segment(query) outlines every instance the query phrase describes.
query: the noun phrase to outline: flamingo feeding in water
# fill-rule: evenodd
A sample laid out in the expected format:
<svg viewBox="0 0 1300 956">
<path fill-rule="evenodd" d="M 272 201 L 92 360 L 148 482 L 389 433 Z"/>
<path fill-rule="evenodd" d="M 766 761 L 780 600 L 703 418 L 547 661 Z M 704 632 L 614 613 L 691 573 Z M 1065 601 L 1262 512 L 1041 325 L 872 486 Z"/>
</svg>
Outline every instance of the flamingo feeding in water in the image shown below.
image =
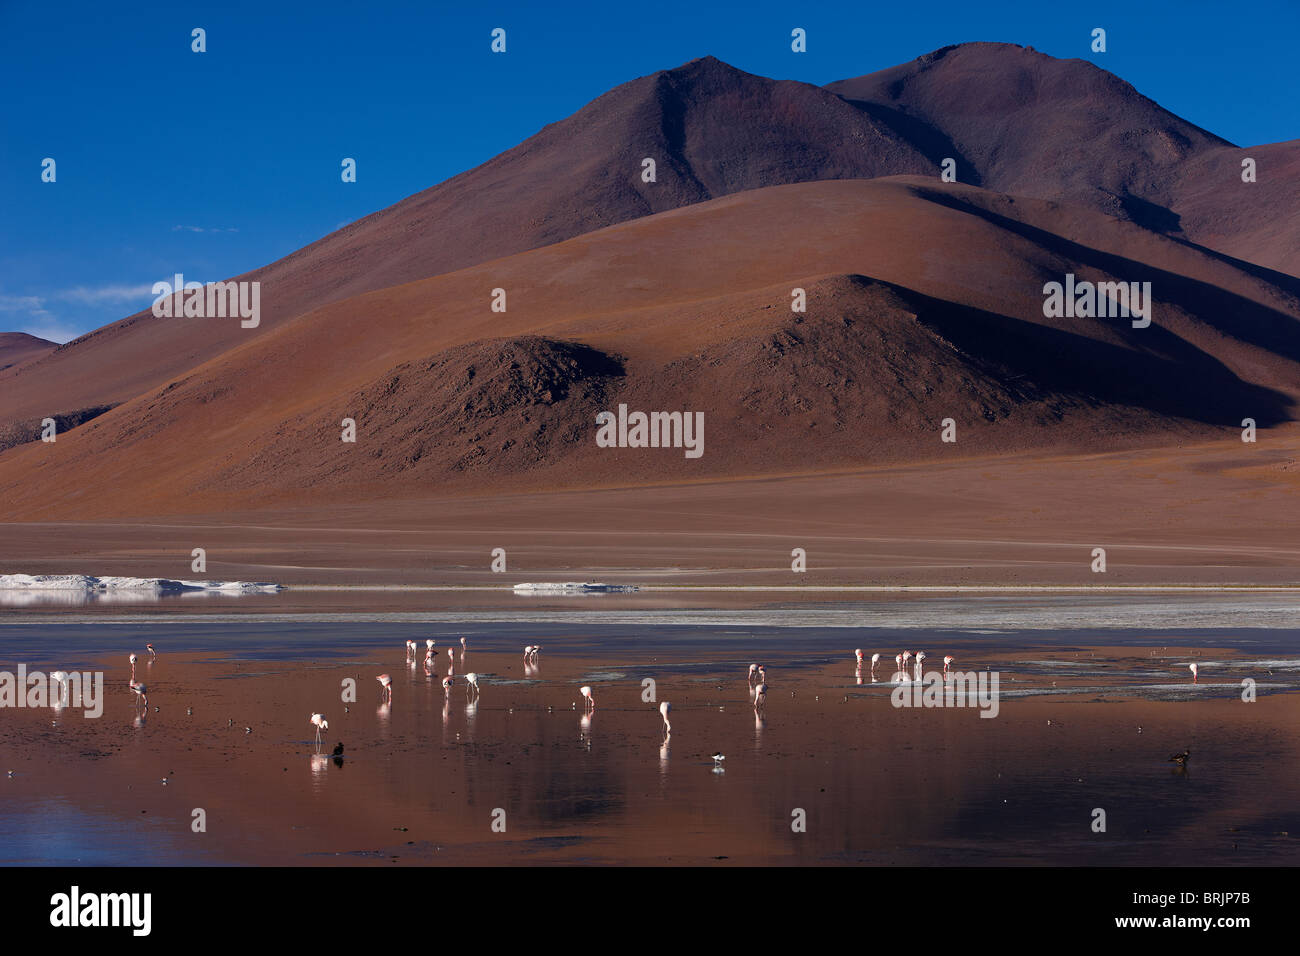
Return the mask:
<svg viewBox="0 0 1300 956">
<path fill-rule="evenodd" d="M 947 674 L 954 659 L 953 655 L 948 655 L 943 658 L 944 666 L 944 673 Z"/>
<path fill-rule="evenodd" d="M 855 655 L 858 666 L 862 664 L 864 657 L 864 652 L 861 648 L 855 649 Z"/>
<path fill-rule="evenodd" d="M 922 671 L 923 665 L 926 655 L 924 651 L 919 651 L 916 655 L 915 659 L 916 663 L 916 668 L 919 675 Z"/>
<path fill-rule="evenodd" d="M 659 708 L 663 721 L 665 737 L 671 733 L 671 724 L 669 719 L 669 715 L 671 711 L 671 704 L 665 701 L 660 704 Z"/>
<path fill-rule="evenodd" d="M 765 700 L 767 689 L 766 683 L 760 683 L 755 688 L 754 706 L 756 711 L 765 705 Z"/>
<path fill-rule="evenodd" d="M 137 702 L 142 703 L 145 708 L 148 708 L 147 686 L 143 683 L 132 680 L 129 684 L 129 686 L 136 696 Z"/>
<path fill-rule="evenodd" d="M 321 731 L 328 729 L 328 721 L 319 713 L 313 713 L 310 718 L 310 723 L 316 727 L 316 741 L 319 745 L 321 741 Z"/>
<path fill-rule="evenodd" d="M 478 681 L 478 675 L 475 673 L 466 673 L 465 678 L 469 686 L 473 688 L 474 696 L 478 696 L 479 692 Z"/>
<path fill-rule="evenodd" d="M 129 656 L 129 660 L 131 667 L 131 681 L 134 681 L 136 677 L 136 668 L 137 658 L 136 654 L 132 653 Z"/>
<path fill-rule="evenodd" d="M 466 638 L 462 636 L 460 639 L 460 643 L 462 648 L 462 661 L 464 658 L 464 656 L 467 650 L 467 642 Z"/>
<path fill-rule="evenodd" d="M 382 691 L 389 702 L 392 698 L 392 680 L 389 674 L 381 674 L 375 678 L 381 684 Z"/>
<path fill-rule="evenodd" d="M 149 652 L 151 656 L 151 659 L 156 659 L 157 655 L 156 651 L 152 643 L 147 643 L 146 648 Z"/>
<path fill-rule="evenodd" d="M 450 674 L 444 677 L 441 682 L 445 693 L 449 695 L 454 683 L 454 679 Z"/>
<path fill-rule="evenodd" d="M 877 665 L 881 655 L 878 653 L 874 653 L 871 658 L 871 670 L 873 674 Z"/>
<path fill-rule="evenodd" d="M 906 650 L 902 653 L 901 658 L 902 666 L 905 668 L 911 659 L 912 657 L 912 652 Z"/>
<path fill-rule="evenodd" d="M 1195 663 L 1191 663 L 1187 666 L 1193 675 L 1194 684 L 1196 683 L 1198 678 L 1198 665 Z"/>
<path fill-rule="evenodd" d="M 591 688 L 590 686 L 583 686 L 579 689 L 581 694 L 585 699 L 585 708 L 588 710 L 594 710 L 594 699 Z"/>
<path fill-rule="evenodd" d="M 903 666 L 903 656 L 901 653 L 896 655 L 896 664 L 898 669 L 901 670 Z"/>
<path fill-rule="evenodd" d="M 406 642 L 406 659 L 409 661 L 414 661 L 416 653 L 416 644 L 414 640 L 408 640 Z"/>
<path fill-rule="evenodd" d="M 758 665 L 753 663 L 749 664 L 748 679 L 749 683 L 754 683 L 758 669 Z"/>
</svg>

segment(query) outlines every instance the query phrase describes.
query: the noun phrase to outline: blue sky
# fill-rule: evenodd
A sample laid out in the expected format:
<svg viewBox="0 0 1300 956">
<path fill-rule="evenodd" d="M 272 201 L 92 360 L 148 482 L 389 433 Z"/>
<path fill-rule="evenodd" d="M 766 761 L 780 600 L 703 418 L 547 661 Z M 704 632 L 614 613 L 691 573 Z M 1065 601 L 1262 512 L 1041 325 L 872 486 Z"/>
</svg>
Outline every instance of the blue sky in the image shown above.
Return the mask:
<svg viewBox="0 0 1300 956">
<path fill-rule="evenodd" d="M 148 306 L 151 284 L 181 271 L 188 280 L 213 281 L 268 263 L 355 219 L 485 161 L 620 83 L 709 53 L 752 73 L 821 84 L 895 65 L 949 43 L 991 39 L 1026 44 L 1055 56 L 1088 58 L 1122 77 L 1170 110 L 1242 146 L 1300 137 L 1300 76 L 1294 68 L 1300 2 L 1029 2 L 793 3 L 510 3 L 490 4 L 283 2 L 50 3 L 0 0 L 0 331 L 24 330 L 61 342 Z M 358 160 L 358 182 L 344 185 L 339 176 L 343 156 Z M 1090 53 L 1090 31 L 1108 29 L 1108 53 Z M 490 30 L 507 29 L 507 54 L 490 53 Z M 808 53 L 790 52 L 790 30 L 808 30 Z M 207 30 L 207 53 L 190 52 L 193 27 Z M 41 160 L 57 160 L 57 183 L 41 183 Z"/>
</svg>

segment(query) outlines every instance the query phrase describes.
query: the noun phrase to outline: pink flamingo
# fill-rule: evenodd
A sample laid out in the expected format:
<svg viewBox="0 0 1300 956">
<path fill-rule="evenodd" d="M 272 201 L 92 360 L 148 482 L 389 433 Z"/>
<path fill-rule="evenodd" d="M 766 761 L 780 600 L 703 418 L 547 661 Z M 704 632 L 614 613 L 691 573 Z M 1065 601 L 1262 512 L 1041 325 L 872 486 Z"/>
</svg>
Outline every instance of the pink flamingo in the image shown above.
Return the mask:
<svg viewBox="0 0 1300 956">
<path fill-rule="evenodd" d="M 523 657 L 526 663 L 531 659 L 533 649 L 533 645 L 526 645 L 524 649 Z"/>
<path fill-rule="evenodd" d="M 918 674 L 922 672 L 923 662 L 927 656 L 924 651 L 919 651 L 916 656 L 915 660 Z"/>
<path fill-rule="evenodd" d="M 749 665 L 748 680 L 750 684 L 754 684 L 758 668 L 757 664 L 752 663 Z"/>
<path fill-rule="evenodd" d="M 392 680 L 389 674 L 384 673 L 375 678 L 380 684 L 383 692 L 386 696 L 387 700 L 391 702 L 392 696 Z"/>
<path fill-rule="evenodd" d="M 765 665 L 759 664 L 757 672 L 757 678 L 760 682 L 764 682 L 766 678 L 765 671 Z"/>
<path fill-rule="evenodd" d="M 912 652 L 905 650 L 902 655 L 902 664 L 905 668 L 912 657 Z"/>
<path fill-rule="evenodd" d="M 944 666 L 944 673 L 947 674 L 952 664 L 955 659 L 952 655 L 948 655 L 943 658 Z"/>
<path fill-rule="evenodd" d="M 406 660 L 411 661 L 415 660 L 416 646 L 414 641 L 408 639 L 406 642 Z"/>
<path fill-rule="evenodd" d="M 1195 663 L 1190 663 L 1188 666 L 1193 675 L 1194 683 L 1196 683 L 1198 679 L 1198 665 Z"/>
<path fill-rule="evenodd" d="M 766 683 L 760 683 L 755 688 L 754 706 L 756 711 L 765 705 L 765 698 L 768 689 Z"/>
<path fill-rule="evenodd" d="M 901 653 L 895 656 L 896 664 L 898 669 L 901 670 L 903 666 L 903 656 Z"/>
<path fill-rule="evenodd" d="M 131 681 L 135 681 L 136 677 L 136 668 L 137 658 L 136 654 L 132 653 L 129 656 L 129 660 L 131 667 Z"/>
<path fill-rule="evenodd" d="M 444 690 L 444 693 L 449 695 L 454 683 L 453 676 L 449 675 L 443 678 L 441 682 Z"/>
<path fill-rule="evenodd" d="M 590 686 L 583 686 L 579 689 L 581 694 L 585 699 L 585 710 L 594 710 L 594 698 L 592 694 L 592 690 Z"/>
<path fill-rule="evenodd" d="M 146 647 L 150 654 L 152 659 L 156 659 L 157 655 L 156 651 L 152 643 L 147 643 Z"/>
<path fill-rule="evenodd" d="M 464 658 L 464 656 L 467 650 L 467 642 L 466 638 L 462 636 L 460 639 L 460 643 L 462 648 L 462 661 Z"/>
<path fill-rule="evenodd" d="M 855 655 L 858 666 L 862 664 L 864 659 L 864 652 L 861 648 L 855 649 Z"/>
<path fill-rule="evenodd" d="M 465 678 L 469 686 L 473 688 L 474 695 L 476 698 L 479 694 L 478 677 L 477 673 L 466 673 Z"/>
<path fill-rule="evenodd" d="M 130 689 L 135 693 L 138 703 L 142 703 L 145 708 L 148 708 L 147 686 L 143 683 L 133 680 L 129 682 Z"/>
<path fill-rule="evenodd" d="M 663 720 L 665 737 L 671 734 L 671 724 L 669 718 L 671 710 L 671 704 L 665 701 L 660 704 L 659 709 Z"/>
<path fill-rule="evenodd" d="M 328 729 L 328 721 L 324 718 L 322 714 L 317 713 L 313 713 L 310 718 L 310 723 L 316 727 L 316 741 L 319 745 L 321 741 L 321 732 Z"/>
<path fill-rule="evenodd" d="M 874 675 L 875 670 L 881 655 L 878 653 L 873 653 L 871 660 L 871 673 Z"/>
</svg>

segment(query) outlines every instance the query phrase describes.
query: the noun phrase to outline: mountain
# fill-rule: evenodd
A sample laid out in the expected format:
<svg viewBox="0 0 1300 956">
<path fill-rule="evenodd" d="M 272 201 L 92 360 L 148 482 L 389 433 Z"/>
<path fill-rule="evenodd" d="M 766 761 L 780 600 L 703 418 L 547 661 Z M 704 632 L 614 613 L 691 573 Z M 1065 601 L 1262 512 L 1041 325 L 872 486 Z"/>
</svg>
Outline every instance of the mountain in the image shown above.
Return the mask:
<svg viewBox="0 0 1300 956">
<path fill-rule="evenodd" d="M 826 86 L 932 156 L 939 154 L 957 159 L 957 180 L 1007 193 L 1078 203 L 1270 268 L 1300 275 L 1300 141 L 1241 149 L 1167 111 L 1121 79 L 1082 59 L 1057 59 L 1027 48 L 1005 43 L 969 43 L 937 50 L 906 64 Z M 1241 160 L 1256 158 L 1257 182 L 1243 183 Z"/>
<path fill-rule="evenodd" d="M 219 510 L 248 498 L 417 495 L 431 487 L 521 490 L 858 468 L 868 463 L 1037 450 L 1081 450 L 1211 439 L 1253 417 L 1263 429 L 1293 419 L 1300 376 L 1300 281 L 1289 270 L 1300 220 L 1293 186 L 1278 186 L 1296 166 L 1292 143 L 1242 150 L 1174 116 L 1099 68 L 1006 44 L 967 44 L 828 88 L 752 76 L 709 57 L 624 84 L 485 164 L 376 213 L 242 278 L 263 282 L 261 325 L 246 331 L 235 319 L 156 318 L 146 311 L 1 371 L 0 486 L 11 515 L 110 515 L 134 509 Z M 706 413 L 708 453 L 697 460 L 638 449 L 597 449 L 593 416 L 622 402 L 640 410 L 694 409 Z M 1114 321 L 1044 316 L 1043 287 L 1070 274 L 1088 281 L 1150 282 L 1156 317 L 1145 330 Z M 1259 183 L 1240 182 L 1241 153 L 1259 156 Z M 937 166 L 949 154 L 958 160 L 958 184 L 942 183 Z M 59 423 L 58 443 L 33 442 L 45 416 Z M 957 446 L 938 443 L 938 422 L 958 422 Z M 357 444 L 338 442 L 341 419 L 357 420 Z M 806 289 L 809 312 L 790 312 L 792 288 Z M 508 311 L 490 309 L 492 289 L 507 289 Z M 642 181 L 643 158 L 656 159 L 656 182 Z"/>
<path fill-rule="evenodd" d="M 0 337 L 0 371 L 51 351 L 59 347 L 56 343 L 22 332 L 1 332 Z"/>
</svg>

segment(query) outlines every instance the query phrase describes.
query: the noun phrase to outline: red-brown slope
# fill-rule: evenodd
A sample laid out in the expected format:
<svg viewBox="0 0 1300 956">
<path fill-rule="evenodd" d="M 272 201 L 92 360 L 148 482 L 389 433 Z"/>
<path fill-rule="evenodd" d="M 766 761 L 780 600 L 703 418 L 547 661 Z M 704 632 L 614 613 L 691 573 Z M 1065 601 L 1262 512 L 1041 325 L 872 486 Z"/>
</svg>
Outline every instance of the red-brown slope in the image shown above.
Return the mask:
<svg viewBox="0 0 1300 956">
<path fill-rule="evenodd" d="M 1073 206 L 1027 201 L 925 179 L 814 183 L 752 191 L 609 228 L 528 253 L 333 304 L 254 340 L 160 389 L 150 391 L 48 444 L 13 449 L 0 458 L 0 490 L 9 517 L 210 510 L 281 500 L 307 504 L 378 495 L 639 483 L 854 467 L 875 462 L 1038 448 L 1069 449 L 1164 444 L 1255 418 L 1263 425 L 1290 417 L 1300 376 L 1300 304 L 1285 291 L 1212 255 Z M 694 462 L 678 450 L 596 449 L 593 412 L 622 401 L 643 411 L 684 409 L 706 413 L 706 453 Z M 1070 271 L 1083 278 L 1152 281 L 1156 312 L 1150 329 L 1133 329 L 1128 321 L 1044 318 L 1042 286 Z M 798 285 L 810 294 L 807 315 L 790 313 L 790 289 Z M 484 289 L 507 288 L 508 312 L 492 313 Z M 958 445 L 939 444 L 939 421 L 958 421 Z M 357 444 L 338 441 L 342 417 L 358 419 Z"/>
<path fill-rule="evenodd" d="M 51 351 L 58 347 L 56 343 L 22 332 L 2 332 L 0 336 L 0 371 Z"/>
</svg>

